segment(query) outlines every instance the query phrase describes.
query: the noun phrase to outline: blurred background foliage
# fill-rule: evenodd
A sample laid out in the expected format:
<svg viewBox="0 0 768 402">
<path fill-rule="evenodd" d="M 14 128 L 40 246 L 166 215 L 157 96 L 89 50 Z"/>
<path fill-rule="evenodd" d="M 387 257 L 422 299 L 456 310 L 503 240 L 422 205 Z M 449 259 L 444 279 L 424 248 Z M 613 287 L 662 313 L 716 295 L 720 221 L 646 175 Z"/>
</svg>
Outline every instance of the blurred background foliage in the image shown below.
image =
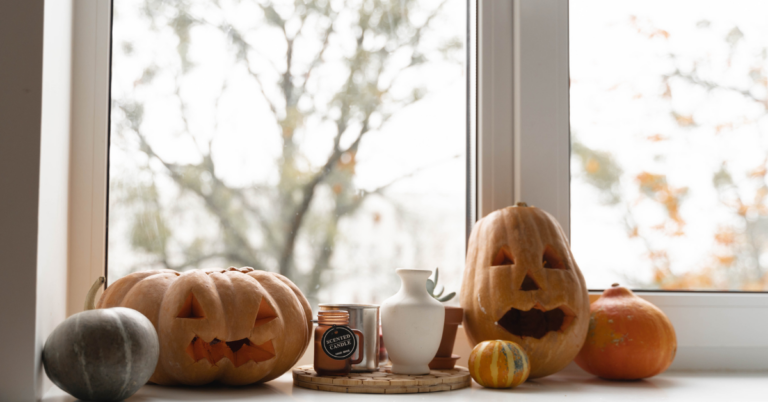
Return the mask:
<svg viewBox="0 0 768 402">
<path fill-rule="evenodd" d="M 356 213 L 371 196 L 387 200 L 387 190 L 396 182 L 420 173 L 419 169 L 373 189 L 358 188 L 355 181 L 359 152 L 369 133 L 383 127 L 398 112 L 422 99 L 429 90 L 414 72 L 426 64 L 445 63 L 464 68 L 463 29 L 456 29 L 448 36 L 434 34 L 434 26 L 443 16 L 447 1 L 390 0 L 310 1 L 180 1 L 144 0 L 138 13 L 151 35 L 177 43 L 173 51 L 151 59 L 138 54 L 137 44 L 126 38 L 114 44 L 129 62 L 117 66 L 138 76 L 129 89 L 113 90 L 112 119 L 112 144 L 131 156 L 130 168 L 113 162 L 111 174 L 111 244 L 121 241 L 127 231 L 131 252 L 144 256 L 126 270 L 113 273 L 110 280 L 136 270 L 166 268 L 180 271 L 202 267 L 248 266 L 280 273 L 292 279 L 316 306 L 318 289 L 328 280 L 326 273 L 333 269 L 333 258 L 342 222 Z M 281 150 L 267 174 L 244 171 L 239 174 L 260 177 L 234 184 L 221 173 L 221 159 L 227 157 L 216 144 L 215 133 L 227 122 L 220 110 L 233 81 L 224 78 L 210 105 L 213 129 L 202 136 L 190 103 L 199 82 L 191 78 L 201 67 L 193 55 L 197 42 L 216 40 L 224 42 L 228 75 L 244 74 L 254 92 L 250 95 L 266 105 L 269 117 L 251 129 L 257 134 L 273 127 Z M 173 96 L 163 102 L 170 111 L 164 118 L 177 134 L 194 144 L 192 157 L 178 158 L 176 153 L 159 151 L 161 141 L 145 118 L 149 100 L 141 98 L 150 87 L 169 87 Z M 123 11 L 140 3 L 124 4 L 115 8 L 115 22 L 120 23 Z M 328 150 L 319 164 L 314 155 L 318 146 Z M 263 41 L 274 41 L 268 49 L 281 50 L 267 55 Z"/>
<path fill-rule="evenodd" d="M 422 75 L 435 65 L 465 66 L 463 27 L 445 35 L 446 15 L 467 5 L 459 1 L 375 0 L 319 1 L 213 1 L 209 2 L 144 0 L 137 14 L 150 34 L 176 44 L 158 57 L 144 57 L 131 39 L 113 43 L 117 50 L 134 61 L 127 67 L 135 78 L 128 87 L 112 93 L 112 146 L 132 156 L 130 172 L 113 163 L 110 186 L 110 244 L 141 256 L 109 280 L 136 270 L 160 268 L 179 270 L 217 266 L 247 266 L 280 273 L 292 279 L 316 306 L 319 290 L 329 284 L 331 271 L 340 271 L 338 249 L 347 223 L 370 202 L 390 202 L 393 211 L 403 217 L 394 236 L 420 231 L 431 235 L 437 231 L 391 197 L 390 188 L 435 166 L 430 164 L 395 177 L 374 188 L 358 185 L 360 154 L 372 134 L 431 92 Z M 760 133 L 768 112 L 768 49 L 744 45 L 751 38 L 737 25 L 715 32 L 711 21 L 699 20 L 692 29 L 719 39 L 710 46 L 727 48 L 725 58 L 666 45 L 675 39 L 675 30 L 634 15 L 622 23 L 643 40 L 664 51 L 658 58 L 670 67 L 654 77 L 654 90 L 640 90 L 625 82 L 617 82 L 604 91 L 660 106 L 655 118 L 668 120 L 668 129 L 635 130 L 651 164 L 628 163 L 620 154 L 589 140 L 589 128 L 572 127 L 572 186 L 586 186 L 598 193 L 597 211 L 618 211 L 618 222 L 627 240 L 643 249 L 637 270 L 625 270 L 627 256 L 606 252 L 601 258 L 616 267 L 614 272 L 635 289 L 768 290 L 768 158 L 747 168 L 726 154 L 713 159 L 710 166 L 691 166 L 684 176 L 672 170 L 681 149 L 707 135 L 714 147 L 741 141 L 745 128 Z M 226 112 L 229 92 L 243 89 L 264 112 L 252 129 L 255 135 L 275 142 L 280 151 L 265 170 L 235 172 L 251 180 L 231 180 L 232 171 L 221 162 L 230 157 L 214 138 L 234 120 Z M 223 51 L 204 63 L 222 62 L 227 72 L 209 98 L 209 126 L 199 127 L 200 110 L 192 106 L 203 65 L 194 47 L 217 37 Z M 150 87 L 161 87 L 172 96 L 162 99 L 164 123 L 189 144 L 171 154 L 153 130 L 158 124 L 147 117 L 151 102 L 146 96 Z M 696 245 L 697 260 L 692 266 L 681 266 L 674 256 L 680 240 L 696 234 L 694 220 L 711 219 L 718 222 L 709 242 Z M 684 178 L 704 175 L 720 207 L 706 218 L 688 212 L 698 190 Z M 715 123 L 707 111 L 728 102 L 741 104 L 743 113 Z M 393 261 L 371 258 L 369 269 L 394 268 Z M 262 158 L 259 147 L 249 143 L 244 151 Z M 594 280 L 588 264 L 580 263 L 589 283 Z M 700 104 L 695 108 L 685 107 L 694 93 Z M 378 224 L 382 213 L 374 211 L 368 219 Z M 273 51 L 265 51 L 264 42 L 271 42 Z M 397 283 L 378 283 L 382 290 Z M 114 20 L 122 18 L 117 5 Z"/>
<path fill-rule="evenodd" d="M 614 96 L 654 105 L 659 110 L 667 110 L 671 128 L 661 132 L 643 127 L 626 127 L 626 131 L 642 137 L 633 152 L 649 157 L 648 163 L 633 163 L 614 154 L 608 146 L 587 147 L 581 140 L 591 135 L 582 128 L 573 127 L 571 148 L 575 179 L 597 190 L 602 207 L 618 211 L 624 232 L 630 241 L 642 245 L 645 259 L 652 271 L 651 280 L 644 279 L 636 272 L 623 271 L 629 256 L 606 250 L 605 258 L 610 258 L 615 269 L 633 288 L 677 290 L 768 290 L 768 184 L 766 180 L 768 157 L 747 169 L 738 168 L 738 161 L 726 152 L 718 154 L 716 150 L 727 146 L 756 147 L 762 149 L 768 105 L 768 49 L 764 38 L 747 38 L 739 26 L 732 26 L 721 35 L 709 20 L 700 20 L 691 29 L 695 33 L 673 46 L 674 34 L 670 27 L 659 26 L 650 18 L 631 15 L 625 26 L 656 49 L 661 49 L 655 60 L 642 60 L 649 66 L 668 65 L 667 72 L 655 77 L 656 89 L 652 91 L 633 89 Z M 716 220 L 718 226 L 709 242 L 697 244 L 694 251 L 698 256 L 693 266 L 682 266 L 671 258 L 677 240 L 693 235 L 690 223 L 694 221 Z M 718 198 L 718 207 L 702 213 L 687 208 L 693 196 L 702 197 L 703 191 L 693 194 L 690 185 L 703 175 L 710 175 L 711 179 L 704 178 Z M 679 170 L 675 163 L 703 149 L 701 143 L 710 149 L 714 147 L 716 156 L 704 164 L 692 164 Z M 727 121 L 714 122 L 713 110 L 728 110 L 742 101 Z M 607 90 L 633 88 L 633 83 L 616 80 Z M 707 51 L 701 52 L 692 46 L 680 47 L 680 42 L 698 40 Z M 756 144 L 744 139 L 743 128 L 749 129 L 758 139 Z M 649 219 L 648 209 L 663 211 L 661 219 Z M 719 48 L 725 48 L 725 57 L 718 57 Z M 713 35 L 718 38 L 719 42 L 707 39 Z M 752 39 L 748 47 L 744 43 L 746 39 Z M 589 276 L 589 266 L 583 268 Z M 714 165 L 713 174 L 707 171 Z"/>
</svg>

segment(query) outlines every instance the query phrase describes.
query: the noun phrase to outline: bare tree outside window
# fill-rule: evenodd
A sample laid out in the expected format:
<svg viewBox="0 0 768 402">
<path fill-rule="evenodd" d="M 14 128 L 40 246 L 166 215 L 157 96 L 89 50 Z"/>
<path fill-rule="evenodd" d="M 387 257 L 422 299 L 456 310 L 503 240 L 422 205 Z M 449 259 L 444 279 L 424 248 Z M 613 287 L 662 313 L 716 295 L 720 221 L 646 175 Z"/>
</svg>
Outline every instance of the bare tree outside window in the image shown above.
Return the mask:
<svg viewBox="0 0 768 402">
<path fill-rule="evenodd" d="M 466 2 L 454 0 L 266 1 L 116 1 L 114 8 L 110 163 L 109 264 L 110 282 L 136 270 L 164 268 L 183 271 L 194 268 L 244 266 L 281 273 L 293 280 L 312 301 L 380 302 L 396 290 L 398 283 L 393 269 L 399 266 L 432 269 L 439 266 L 453 288 L 458 288 L 464 253 L 465 64 Z"/>
</svg>

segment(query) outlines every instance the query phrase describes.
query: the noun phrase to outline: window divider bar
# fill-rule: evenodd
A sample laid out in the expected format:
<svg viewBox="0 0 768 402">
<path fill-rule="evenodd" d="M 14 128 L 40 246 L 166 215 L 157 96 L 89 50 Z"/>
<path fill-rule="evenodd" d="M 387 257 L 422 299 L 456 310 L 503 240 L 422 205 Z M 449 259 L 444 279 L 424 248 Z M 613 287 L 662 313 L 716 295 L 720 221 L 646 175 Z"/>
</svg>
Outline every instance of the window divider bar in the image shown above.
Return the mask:
<svg viewBox="0 0 768 402">
<path fill-rule="evenodd" d="M 478 0 L 477 53 L 477 218 L 520 201 L 542 208 L 558 219 L 568 237 L 570 233 L 570 148 L 568 74 L 568 2 L 561 0 L 526 1 L 522 0 L 506 1 Z"/>
<path fill-rule="evenodd" d="M 515 201 L 523 201 L 547 211 L 557 219 L 570 240 L 570 158 L 568 28 L 568 2 L 561 0 L 528 1 L 515 0 L 513 12 L 514 60 L 513 80 L 514 132 L 514 187 Z"/>
<path fill-rule="evenodd" d="M 513 77 L 511 73 L 513 68 L 512 1 L 477 0 L 477 124 L 477 170 L 476 174 L 477 186 L 477 209 L 476 218 L 479 219 L 498 209 L 514 204 L 513 167 Z"/>
<path fill-rule="evenodd" d="M 69 193 L 69 225 L 67 304 L 67 316 L 83 311 L 85 295 L 94 281 L 106 273 L 107 193 L 108 181 L 107 177 L 109 96 L 109 66 L 111 6 L 111 1 L 75 1 L 73 7 L 73 57 L 70 174 Z"/>
</svg>

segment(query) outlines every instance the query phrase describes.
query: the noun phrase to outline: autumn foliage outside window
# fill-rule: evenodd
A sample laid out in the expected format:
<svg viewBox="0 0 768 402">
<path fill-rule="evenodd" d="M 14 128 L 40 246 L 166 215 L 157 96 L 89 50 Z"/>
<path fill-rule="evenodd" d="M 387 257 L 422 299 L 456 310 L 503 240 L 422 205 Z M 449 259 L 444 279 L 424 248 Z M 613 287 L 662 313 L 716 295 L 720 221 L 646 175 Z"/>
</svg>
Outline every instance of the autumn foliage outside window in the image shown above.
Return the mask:
<svg viewBox="0 0 768 402">
<path fill-rule="evenodd" d="M 617 281 L 639 289 L 768 291 L 768 28 L 761 17 L 768 12 L 768 4 L 761 1 L 636 1 L 624 2 L 571 0 L 570 5 L 570 47 L 572 156 L 572 240 L 574 252 L 591 288 L 604 288 Z"/>
</svg>

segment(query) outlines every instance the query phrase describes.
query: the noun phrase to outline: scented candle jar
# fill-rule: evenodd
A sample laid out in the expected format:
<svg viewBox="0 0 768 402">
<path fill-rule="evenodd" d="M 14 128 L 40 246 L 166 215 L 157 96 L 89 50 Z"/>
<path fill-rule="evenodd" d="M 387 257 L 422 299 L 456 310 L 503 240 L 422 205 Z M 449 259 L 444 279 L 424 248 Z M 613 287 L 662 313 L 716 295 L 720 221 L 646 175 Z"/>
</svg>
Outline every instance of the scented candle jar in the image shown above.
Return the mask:
<svg viewBox="0 0 768 402">
<path fill-rule="evenodd" d="M 364 353 L 362 362 L 358 364 L 352 363 L 351 372 L 373 372 L 377 370 L 379 366 L 379 356 L 380 342 L 379 338 L 380 326 L 379 306 L 370 304 L 319 304 L 319 311 L 347 311 L 349 314 L 349 325 L 350 329 L 362 331 L 366 339 L 364 347 L 362 345 L 358 347 L 358 352 L 351 357 L 356 360 L 359 353 Z"/>
<path fill-rule="evenodd" d="M 318 375 L 331 376 L 338 375 L 338 376 L 350 374 L 352 364 L 359 364 L 364 358 L 364 336 L 361 331 L 349 329 L 349 312 L 336 310 L 338 311 L 318 311 L 318 324 L 314 336 L 314 368 Z M 356 360 L 352 362 L 351 357 L 358 348 L 358 336 L 360 352 Z"/>
</svg>

